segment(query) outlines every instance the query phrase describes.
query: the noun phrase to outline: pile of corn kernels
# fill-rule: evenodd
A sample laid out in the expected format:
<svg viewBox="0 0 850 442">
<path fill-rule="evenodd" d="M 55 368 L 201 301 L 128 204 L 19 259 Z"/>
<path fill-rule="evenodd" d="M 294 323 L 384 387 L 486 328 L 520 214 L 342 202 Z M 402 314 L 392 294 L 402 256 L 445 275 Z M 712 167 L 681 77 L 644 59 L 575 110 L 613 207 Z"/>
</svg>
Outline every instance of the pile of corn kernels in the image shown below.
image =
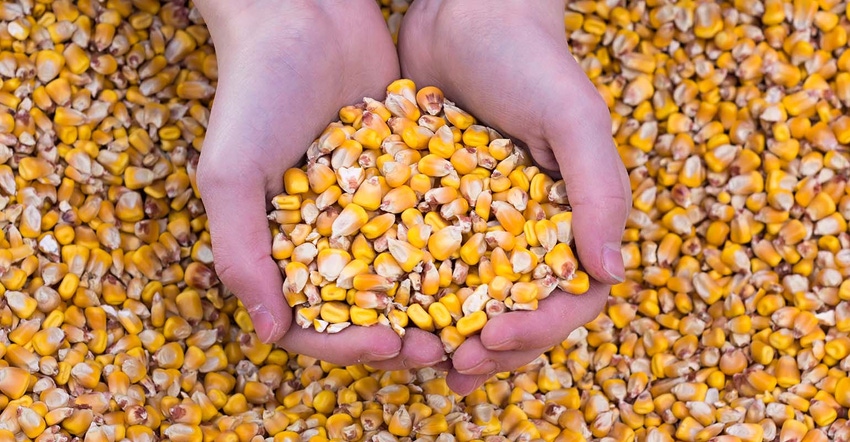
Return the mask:
<svg viewBox="0 0 850 442">
<path fill-rule="evenodd" d="M 216 83 L 216 57 L 202 19 L 191 3 L 150 0 L 20 0 L 0 5 L 0 123 L 0 440 L 176 441 L 471 440 L 742 441 L 850 441 L 850 336 L 850 238 L 846 226 L 850 215 L 850 115 L 850 51 L 846 51 L 850 17 L 847 2 L 832 0 L 736 0 L 732 2 L 640 0 L 569 1 L 563 21 L 573 52 L 612 110 L 612 133 L 631 177 L 634 204 L 622 244 L 628 281 L 614 287 L 604 312 L 532 363 L 512 373 L 501 373 L 464 398 L 450 393 L 441 374 L 430 369 L 383 372 L 364 366 L 334 366 L 258 342 L 246 311 L 215 277 L 204 209 L 193 182 Z M 397 32 L 407 1 L 381 0 L 391 30 Z"/>
<path fill-rule="evenodd" d="M 287 170 L 282 178 L 285 192 L 272 198 L 273 254 L 284 274 L 283 295 L 295 312 L 296 325 L 334 334 L 350 326 L 388 325 L 402 337 L 408 325 L 438 334 L 448 355 L 485 326 L 488 320 L 507 311 L 532 311 L 557 288 L 576 296 L 589 290 L 589 279 L 572 250 L 572 219 L 564 180 L 556 181 L 531 163 L 530 154 L 493 129 L 476 123 L 473 117 L 446 99 L 438 88 L 431 86 L 417 90 L 412 80 L 401 79 L 389 84 L 384 102 L 368 99 L 340 110 L 341 121 L 330 124 L 307 150 L 307 164 Z"/>
</svg>

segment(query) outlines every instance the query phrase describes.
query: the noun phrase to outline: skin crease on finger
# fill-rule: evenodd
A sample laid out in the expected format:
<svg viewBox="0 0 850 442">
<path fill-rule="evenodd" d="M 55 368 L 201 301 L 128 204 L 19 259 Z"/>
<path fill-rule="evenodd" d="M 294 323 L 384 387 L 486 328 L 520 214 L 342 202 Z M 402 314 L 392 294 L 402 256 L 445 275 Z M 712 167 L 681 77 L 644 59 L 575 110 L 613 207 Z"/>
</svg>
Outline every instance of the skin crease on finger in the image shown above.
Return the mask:
<svg viewBox="0 0 850 442">
<path fill-rule="evenodd" d="M 387 84 L 399 76 L 398 62 L 393 43 L 377 6 L 370 0 L 346 2 L 279 2 L 256 0 L 247 9 L 229 12 L 230 2 L 214 1 L 200 2 L 218 51 L 220 81 L 199 168 L 199 185 L 207 210 L 219 278 L 238 296 L 251 315 L 259 336 L 266 341 L 275 341 L 288 350 L 342 365 L 380 361 L 387 370 L 434 364 L 444 357 L 439 337 L 425 333 L 411 333 L 405 344 L 389 327 L 350 327 L 337 334 L 329 335 L 290 326 L 292 311 L 282 298 L 280 270 L 271 258 L 271 236 L 266 217 L 267 199 L 283 190 L 282 172 L 299 162 L 307 146 L 343 106 L 359 101 L 365 96 L 382 98 Z M 253 30 L 246 36 L 244 29 Z"/>
<path fill-rule="evenodd" d="M 450 2 L 439 0 L 425 0 L 413 4 L 405 17 L 399 38 L 399 51 L 403 75 L 414 80 L 419 86 L 436 85 L 461 106 L 489 125 L 525 144 L 538 164 L 547 169 L 559 169 L 567 184 L 573 211 L 574 230 L 580 261 L 593 279 L 590 292 L 580 297 L 550 296 L 535 312 L 514 312 L 490 319 L 480 338 L 468 339 L 452 356 L 453 367 L 446 380 L 455 391 L 470 391 L 495 372 L 512 370 L 531 361 L 548 348 L 566 338 L 573 329 L 594 318 L 606 300 L 610 284 L 622 281 L 624 271 L 621 256 L 610 251 L 617 251 L 631 203 L 626 171 L 615 149 L 610 134 L 611 123 L 607 107 L 578 64 L 570 56 L 563 29 L 563 1 L 522 2 L 509 0 L 501 3 L 496 11 L 487 1 Z M 511 33 L 508 29 L 522 29 L 523 33 Z M 600 181 L 598 176 L 608 176 L 608 180 Z"/>
</svg>

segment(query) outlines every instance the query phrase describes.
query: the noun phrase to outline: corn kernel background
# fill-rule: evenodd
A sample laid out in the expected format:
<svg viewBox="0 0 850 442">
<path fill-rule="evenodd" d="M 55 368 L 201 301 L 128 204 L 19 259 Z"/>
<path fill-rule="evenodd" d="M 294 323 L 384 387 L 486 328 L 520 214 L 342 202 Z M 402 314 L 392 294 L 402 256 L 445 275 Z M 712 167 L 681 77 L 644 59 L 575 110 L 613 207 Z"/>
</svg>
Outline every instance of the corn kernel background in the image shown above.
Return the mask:
<svg viewBox="0 0 850 442">
<path fill-rule="evenodd" d="M 501 373 L 466 398 L 451 394 L 440 374 L 430 369 L 382 373 L 364 366 L 336 367 L 259 343 L 244 309 L 216 279 L 203 207 L 194 180 L 217 78 L 215 54 L 199 13 L 190 3 L 149 0 L 14 1 L 0 3 L 0 250 L 0 440 L 173 441 L 473 440 L 740 441 L 850 441 L 850 336 L 850 233 L 850 156 L 850 53 L 847 49 L 850 14 L 847 2 L 832 0 L 736 0 L 732 2 L 643 0 L 571 0 L 563 17 L 571 49 L 612 110 L 612 133 L 631 177 L 634 203 L 622 246 L 629 280 L 613 288 L 606 311 L 530 365 L 512 373 Z M 381 0 L 391 31 L 397 32 L 407 0 Z"/>
</svg>

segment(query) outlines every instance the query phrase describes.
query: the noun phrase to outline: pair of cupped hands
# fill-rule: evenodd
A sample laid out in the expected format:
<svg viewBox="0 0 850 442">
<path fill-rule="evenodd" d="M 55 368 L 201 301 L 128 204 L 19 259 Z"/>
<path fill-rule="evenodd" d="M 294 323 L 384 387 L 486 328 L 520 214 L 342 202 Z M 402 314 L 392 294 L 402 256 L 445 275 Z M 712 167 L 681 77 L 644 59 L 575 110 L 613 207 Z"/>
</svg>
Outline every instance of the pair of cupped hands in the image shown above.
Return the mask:
<svg viewBox="0 0 850 442">
<path fill-rule="evenodd" d="M 606 301 L 609 287 L 625 277 L 620 242 L 631 203 L 628 177 L 612 141 L 610 115 L 598 92 L 569 52 L 563 22 L 565 0 L 416 0 L 405 15 L 396 48 L 375 0 L 197 0 L 216 46 L 220 79 L 198 171 L 198 184 L 207 211 L 218 276 L 238 297 L 250 313 L 256 333 L 264 341 L 277 343 L 287 350 L 343 365 L 362 363 L 388 370 L 433 366 L 448 371 L 447 382 L 454 391 L 464 395 L 481 386 L 492 374 L 517 369 L 565 339 L 574 329 L 595 318 Z M 387 85 L 402 76 L 412 79 L 418 87 L 433 85 L 443 89 L 445 96 L 487 124 L 526 145 L 540 168 L 564 178 L 573 210 L 573 228 L 580 262 L 593 279 L 588 293 L 577 297 L 556 291 L 531 312 L 509 312 L 491 319 L 479 335 L 471 337 L 447 357 L 437 335 L 410 327 L 402 339 L 387 326 L 349 327 L 337 334 L 325 334 L 293 325 L 293 312 L 282 297 L 282 274 L 271 256 L 272 239 L 266 216 L 269 199 L 283 190 L 282 173 L 300 161 L 309 145 L 343 106 L 360 102 L 364 96 L 382 100 Z"/>
</svg>

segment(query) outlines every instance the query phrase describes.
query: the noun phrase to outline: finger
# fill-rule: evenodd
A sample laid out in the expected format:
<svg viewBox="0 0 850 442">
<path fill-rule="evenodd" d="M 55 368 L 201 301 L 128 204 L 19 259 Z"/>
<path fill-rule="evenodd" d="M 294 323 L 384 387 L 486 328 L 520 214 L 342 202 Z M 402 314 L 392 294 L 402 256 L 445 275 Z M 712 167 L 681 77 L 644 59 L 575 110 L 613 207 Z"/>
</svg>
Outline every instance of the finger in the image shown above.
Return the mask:
<svg viewBox="0 0 850 442">
<path fill-rule="evenodd" d="M 481 387 L 492 375 L 464 375 L 453 369 L 450 369 L 446 376 L 446 382 L 449 388 L 458 395 L 466 396 Z"/>
<path fill-rule="evenodd" d="M 552 346 L 531 348 L 522 350 L 502 351 L 489 350 L 483 346 L 479 337 L 473 337 L 468 339 L 458 348 L 452 356 L 453 369 L 460 374 L 474 376 L 491 375 L 501 372 L 512 371 L 534 360 Z"/>
<path fill-rule="evenodd" d="M 403 338 L 401 351 L 396 357 L 382 361 L 370 363 L 372 367 L 387 371 L 434 366 L 446 360 L 446 356 L 440 339 L 437 335 L 420 329 L 412 328 L 407 329 Z"/>
<path fill-rule="evenodd" d="M 590 82 L 585 79 L 565 96 L 563 101 L 574 106 L 577 100 L 582 100 L 580 116 L 573 110 L 553 113 L 558 117 L 546 126 L 545 132 L 566 185 L 567 194 L 573 213 L 573 226 L 579 257 L 583 266 L 594 279 L 611 285 L 624 280 L 625 275 L 620 246 L 626 220 L 631 204 L 631 198 L 626 171 L 611 138 L 611 124 L 608 109 Z"/>
<path fill-rule="evenodd" d="M 351 365 L 361 363 L 373 363 L 379 361 L 389 360 L 398 356 L 402 348 L 402 342 L 398 335 L 389 327 L 377 325 L 372 327 L 350 326 L 337 333 L 331 334 L 318 332 L 311 328 L 305 329 L 293 326 L 279 342 L 281 346 L 292 352 L 320 359 L 338 365 Z"/>
<path fill-rule="evenodd" d="M 292 313 L 282 294 L 282 282 L 280 270 L 271 257 L 271 234 L 266 216 L 265 187 L 260 175 L 232 166 L 218 167 L 213 163 L 203 163 L 199 169 L 198 183 L 210 225 L 210 232 L 217 274 L 227 288 L 231 290 L 242 302 L 250 314 L 258 337 L 265 342 L 273 342 L 281 338 L 290 325 Z"/>
<path fill-rule="evenodd" d="M 446 375 L 446 382 L 450 389 L 456 393 L 464 396 L 469 394 L 481 387 L 484 383 L 497 373 L 514 370 L 525 365 L 534 360 L 547 349 L 538 349 L 519 352 L 500 352 L 497 356 L 503 359 L 496 363 L 496 368 L 489 372 L 482 374 L 466 374 L 462 373 L 455 368 L 451 368 Z"/>
<path fill-rule="evenodd" d="M 598 283 L 593 283 L 588 293 L 576 296 L 557 290 L 545 299 L 539 302 L 537 310 L 508 312 L 490 319 L 481 332 L 480 339 L 484 348 L 494 351 L 511 351 L 532 349 L 544 346 L 549 348 L 561 342 L 575 329 L 594 319 L 602 309 L 607 299 L 609 287 Z"/>
</svg>

